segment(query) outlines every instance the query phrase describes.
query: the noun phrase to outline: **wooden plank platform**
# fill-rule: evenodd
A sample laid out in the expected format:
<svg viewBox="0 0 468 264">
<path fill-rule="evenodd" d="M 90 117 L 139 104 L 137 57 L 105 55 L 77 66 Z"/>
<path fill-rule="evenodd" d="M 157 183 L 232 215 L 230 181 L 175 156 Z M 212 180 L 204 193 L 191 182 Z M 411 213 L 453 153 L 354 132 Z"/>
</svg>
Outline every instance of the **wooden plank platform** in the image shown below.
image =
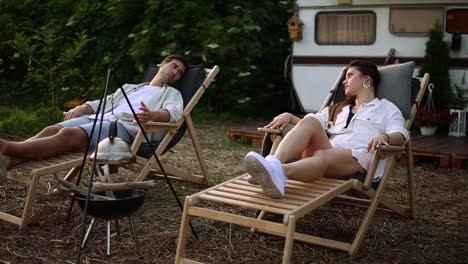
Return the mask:
<svg viewBox="0 0 468 264">
<path fill-rule="evenodd" d="M 434 157 L 439 159 L 439 166 L 442 168 L 452 168 L 463 169 L 465 168 L 463 163 L 468 160 L 468 137 L 455 137 L 444 134 L 439 134 L 432 136 L 423 136 L 418 133 L 412 133 L 413 153 L 413 157 L 423 156 L 428 157 Z"/>
<path fill-rule="evenodd" d="M 232 129 L 228 130 L 228 135 L 229 139 L 233 141 L 236 140 L 243 138 L 247 139 L 252 145 L 257 146 L 261 146 L 263 141 L 264 133 L 264 132 L 249 130 L 245 130 Z"/>
</svg>

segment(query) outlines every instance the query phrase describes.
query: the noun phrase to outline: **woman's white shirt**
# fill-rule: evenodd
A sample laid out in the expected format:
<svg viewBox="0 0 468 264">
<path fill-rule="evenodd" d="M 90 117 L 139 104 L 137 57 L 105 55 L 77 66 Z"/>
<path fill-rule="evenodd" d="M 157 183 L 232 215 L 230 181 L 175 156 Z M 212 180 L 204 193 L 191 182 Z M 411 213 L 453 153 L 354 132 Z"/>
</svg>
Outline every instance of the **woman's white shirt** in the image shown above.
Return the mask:
<svg viewBox="0 0 468 264">
<path fill-rule="evenodd" d="M 333 148 L 346 148 L 351 149 L 353 155 L 364 169 L 368 170 L 373 156 L 373 151 L 367 151 L 368 144 L 371 138 L 381 134 L 389 134 L 397 132 L 402 134 L 406 142 L 409 138 L 409 134 L 405 127 L 405 121 L 399 109 L 394 104 L 387 100 L 375 98 L 369 103 L 362 104 L 352 118 L 347 128 L 346 123 L 350 110 L 350 106 L 344 106 L 338 115 L 334 124 L 328 124 L 329 112 L 329 107 L 325 108 L 321 112 L 313 114 L 307 114 L 306 117 L 313 117 L 320 121 L 323 128 L 327 130 L 330 135 L 330 142 Z M 386 160 L 382 160 L 379 164 L 373 181 L 378 181 L 382 176 Z"/>
</svg>

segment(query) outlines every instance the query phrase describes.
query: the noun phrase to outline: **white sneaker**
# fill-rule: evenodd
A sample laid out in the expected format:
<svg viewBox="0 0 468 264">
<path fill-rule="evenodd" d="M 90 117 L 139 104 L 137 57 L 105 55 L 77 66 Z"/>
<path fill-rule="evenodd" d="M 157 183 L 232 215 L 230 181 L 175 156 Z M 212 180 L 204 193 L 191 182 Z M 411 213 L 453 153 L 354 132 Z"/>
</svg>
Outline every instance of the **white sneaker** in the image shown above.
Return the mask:
<svg viewBox="0 0 468 264">
<path fill-rule="evenodd" d="M 275 157 L 270 155 L 265 158 L 259 154 L 254 152 L 249 152 L 244 159 L 244 163 L 247 171 L 251 176 L 254 179 L 260 184 L 265 194 L 270 197 L 275 198 L 280 198 L 284 195 L 286 182 L 286 178 L 283 171 L 281 167 L 281 163 Z"/>
<path fill-rule="evenodd" d="M 7 179 L 7 163 L 5 159 L 1 153 L 0 154 L 0 184 L 6 183 Z"/>
</svg>

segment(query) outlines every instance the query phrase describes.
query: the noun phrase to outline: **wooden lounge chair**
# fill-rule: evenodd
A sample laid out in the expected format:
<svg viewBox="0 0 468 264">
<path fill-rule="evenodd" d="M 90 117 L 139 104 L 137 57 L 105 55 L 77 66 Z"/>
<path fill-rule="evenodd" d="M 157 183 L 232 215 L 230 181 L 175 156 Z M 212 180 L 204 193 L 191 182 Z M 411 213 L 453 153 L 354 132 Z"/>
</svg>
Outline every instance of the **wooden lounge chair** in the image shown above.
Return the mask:
<svg viewBox="0 0 468 264">
<path fill-rule="evenodd" d="M 189 68 L 180 80 L 172 85 L 181 91 L 184 102 L 184 110 L 183 115 L 176 123 L 154 122 L 150 122 L 144 123 L 144 128 L 149 132 L 164 130 L 168 131 L 158 146 L 154 146 L 155 151 L 158 156 L 164 153 L 175 145 L 182 137 L 186 129 L 188 129 L 203 175 L 195 175 L 170 167 L 163 166 L 167 174 L 198 183 L 206 184 L 208 180 L 207 168 L 202 154 L 200 144 L 191 117 L 191 112 L 219 71 L 219 67 L 215 66 L 209 70 L 199 66 Z M 4 220 L 18 225 L 20 229 L 25 228 L 29 223 L 33 210 L 39 180 L 42 176 L 68 170 L 65 179 L 70 180 L 79 173 L 83 160 L 83 152 L 77 152 L 75 153 L 67 153 L 50 159 L 31 161 L 21 164 L 8 171 L 7 178 L 27 186 L 27 194 L 24 204 L 22 214 L 19 216 L 6 212 L 0 212 L 0 220 Z M 139 174 L 134 181 L 140 181 L 144 179 L 151 169 L 158 169 L 157 165 L 147 145 L 144 140 L 143 132 L 141 130 L 137 135 L 134 142 L 131 147 L 132 151 L 137 154 L 137 160 L 136 162 Z M 147 71 L 143 81 L 147 82 L 151 80 L 157 72 L 157 66 L 150 66 Z"/>
<path fill-rule="evenodd" d="M 195 263 L 185 257 L 185 250 L 187 238 L 187 223 L 193 217 L 200 217 L 248 227 L 262 232 L 285 237 L 283 263 L 290 263 L 291 259 L 293 241 L 298 240 L 322 246 L 347 251 L 351 256 L 357 253 L 377 207 L 385 208 L 407 217 L 414 217 L 414 183 L 412 171 L 411 141 L 404 146 L 387 146 L 379 148 L 374 155 L 370 168 L 364 182 L 354 179 L 346 180 L 323 178 L 311 183 L 287 180 L 286 193 L 282 199 L 273 199 L 264 195 L 260 186 L 250 184 L 247 180 L 249 175 L 245 174 L 213 187 L 190 196 L 186 197 L 180 230 L 175 263 Z M 353 242 L 344 242 L 297 232 L 296 223 L 307 213 L 333 200 L 340 200 L 350 204 L 368 207 Z M 381 82 L 377 91 L 377 97 L 383 97 L 393 101 L 397 100 L 406 99 L 406 106 L 401 102 L 397 102 L 406 120 L 405 126 L 409 130 L 429 80 L 429 75 L 425 74 L 423 78 L 411 79 L 414 68 L 414 62 L 387 66 L 380 68 Z M 405 150 L 407 154 L 408 198 L 408 206 L 398 205 L 384 195 L 386 182 L 391 174 L 397 158 Z M 377 189 L 371 187 L 373 177 L 380 159 L 387 157 L 388 162 Z M 271 151 L 273 154 L 283 135 L 279 130 L 266 130 L 265 142 L 272 141 Z M 329 105 L 340 95 L 335 96 L 344 74 L 343 70 L 332 88 L 322 107 Z M 244 209 L 234 211 L 245 212 L 247 208 L 252 212 L 258 211 L 257 218 L 248 215 L 229 213 L 222 206 L 227 205 Z M 283 215 L 283 221 L 280 223 L 264 219 L 266 213 Z M 381 96 L 389 91 L 381 91 L 385 87 L 398 95 Z M 413 96 L 410 95 L 412 82 L 416 83 Z M 405 87 L 394 87 L 402 81 Z M 395 77 L 401 81 L 393 80 Z"/>
<path fill-rule="evenodd" d="M 200 99 L 219 71 L 219 67 L 215 66 L 211 69 L 206 69 L 202 67 L 191 67 L 184 75 L 174 86 L 181 91 L 184 102 L 184 109 L 182 117 L 176 123 L 160 122 L 149 122 L 142 124 L 146 132 L 153 132 L 163 130 L 167 130 L 168 132 L 158 146 L 153 146 L 157 156 L 160 156 L 177 144 L 184 134 L 187 129 L 188 131 L 203 175 L 196 175 L 183 171 L 177 169 L 167 164 L 163 166 L 166 173 L 172 176 L 202 184 L 208 184 L 208 174 L 206 165 L 202 154 L 200 145 L 191 116 L 192 111 Z M 131 147 L 132 151 L 138 154 L 136 163 L 143 166 L 138 175 L 135 181 L 142 181 L 152 169 L 156 174 L 161 171 L 151 153 L 149 146 L 146 144 L 142 130 L 137 135 Z M 156 68 L 153 68 L 154 73 L 148 73 L 151 78 L 156 74 Z M 151 79 L 146 77 L 144 79 Z"/>
</svg>

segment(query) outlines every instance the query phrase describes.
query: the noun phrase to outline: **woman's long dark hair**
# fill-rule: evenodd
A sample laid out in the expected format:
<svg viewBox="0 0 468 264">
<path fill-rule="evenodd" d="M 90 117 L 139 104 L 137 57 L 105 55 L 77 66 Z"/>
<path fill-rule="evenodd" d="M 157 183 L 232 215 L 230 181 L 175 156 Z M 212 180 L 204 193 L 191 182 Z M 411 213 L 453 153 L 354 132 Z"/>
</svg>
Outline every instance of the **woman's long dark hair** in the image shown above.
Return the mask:
<svg viewBox="0 0 468 264">
<path fill-rule="evenodd" d="M 377 87 L 380 81 L 379 73 L 376 65 L 370 62 L 361 60 L 353 60 L 348 65 L 345 70 L 345 74 L 342 81 L 346 78 L 346 74 L 347 70 L 351 67 L 355 67 L 360 73 L 360 74 L 369 76 L 372 80 L 371 84 L 374 88 L 374 92 L 376 92 Z M 335 103 L 330 107 L 329 112 L 329 121 L 335 122 L 337 116 L 341 111 L 344 106 L 354 104 L 355 97 L 348 97 L 341 102 Z"/>
</svg>

